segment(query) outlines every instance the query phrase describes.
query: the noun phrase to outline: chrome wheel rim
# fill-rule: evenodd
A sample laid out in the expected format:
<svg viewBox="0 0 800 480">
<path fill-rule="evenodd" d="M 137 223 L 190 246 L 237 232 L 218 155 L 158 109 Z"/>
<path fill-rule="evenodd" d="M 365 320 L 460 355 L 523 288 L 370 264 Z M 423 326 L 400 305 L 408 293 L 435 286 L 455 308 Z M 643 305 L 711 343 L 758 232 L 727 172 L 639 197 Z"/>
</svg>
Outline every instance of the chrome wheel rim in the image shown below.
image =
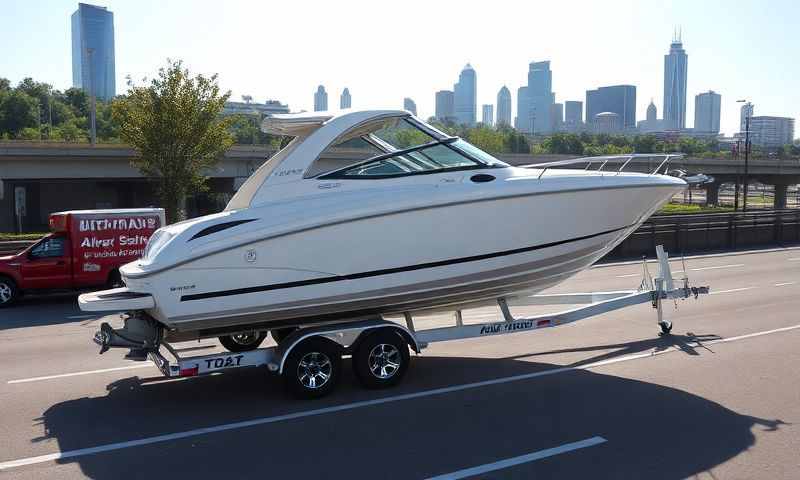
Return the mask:
<svg viewBox="0 0 800 480">
<path fill-rule="evenodd" d="M 12 294 L 11 288 L 8 284 L 4 283 L 0 283 L 0 303 L 5 303 L 9 301 L 10 301 Z"/>
<path fill-rule="evenodd" d="M 310 352 L 303 356 L 298 364 L 297 373 L 297 378 L 303 387 L 313 390 L 321 388 L 328 383 L 332 374 L 333 366 L 331 361 L 328 356 L 320 352 Z"/>
<path fill-rule="evenodd" d="M 249 345 L 255 342 L 258 338 L 258 334 L 255 330 L 250 332 L 246 332 L 232 335 L 230 337 L 232 341 L 240 345 Z"/>
<path fill-rule="evenodd" d="M 368 359 L 369 368 L 371 372 L 376 378 L 383 379 L 387 379 L 395 375 L 400 368 L 402 362 L 402 358 L 399 350 L 394 345 L 388 344 L 378 344 L 370 352 Z"/>
</svg>

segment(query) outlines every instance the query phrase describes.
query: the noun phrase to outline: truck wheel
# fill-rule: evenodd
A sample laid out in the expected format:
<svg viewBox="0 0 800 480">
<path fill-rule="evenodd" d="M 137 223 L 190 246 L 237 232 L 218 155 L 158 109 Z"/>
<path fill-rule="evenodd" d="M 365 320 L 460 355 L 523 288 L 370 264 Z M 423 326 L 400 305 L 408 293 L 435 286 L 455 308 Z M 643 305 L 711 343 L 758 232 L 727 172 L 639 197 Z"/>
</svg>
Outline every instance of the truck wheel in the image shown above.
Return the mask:
<svg viewBox="0 0 800 480">
<path fill-rule="evenodd" d="M 125 286 L 125 284 L 121 277 L 119 270 L 114 269 L 109 275 L 107 283 L 108 288 L 120 288 Z"/>
<path fill-rule="evenodd" d="M 352 357 L 354 371 L 361 384 L 367 388 L 375 389 L 391 387 L 399 383 L 405 374 L 410 364 L 410 356 L 407 341 L 396 332 L 387 329 L 383 329 L 368 335 L 365 339 L 361 341 Z"/>
<path fill-rule="evenodd" d="M 241 333 L 218 337 L 221 344 L 230 352 L 241 352 L 255 350 L 263 342 L 267 334 L 267 332 L 251 331 Z"/>
<path fill-rule="evenodd" d="M 325 339 L 312 337 L 303 341 L 294 347 L 285 362 L 283 372 L 284 381 L 288 390 L 298 398 L 308 399 L 319 398 L 329 393 L 335 387 L 339 380 L 341 361 L 341 351 L 336 345 Z"/>
<path fill-rule="evenodd" d="M 11 279 L 7 277 L 0 277 L 0 308 L 10 305 L 16 301 L 20 294 L 15 282 Z"/>
</svg>

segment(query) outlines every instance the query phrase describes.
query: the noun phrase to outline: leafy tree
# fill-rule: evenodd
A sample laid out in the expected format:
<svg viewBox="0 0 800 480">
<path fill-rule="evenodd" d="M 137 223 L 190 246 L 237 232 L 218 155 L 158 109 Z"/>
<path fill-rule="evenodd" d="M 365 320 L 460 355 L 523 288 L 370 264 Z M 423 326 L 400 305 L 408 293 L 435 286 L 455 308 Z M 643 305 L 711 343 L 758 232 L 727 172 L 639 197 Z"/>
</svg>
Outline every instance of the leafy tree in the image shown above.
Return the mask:
<svg viewBox="0 0 800 480">
<path fill-rule="evenodd" d="M 0 77 L 0 92 L 8 91 L 11 89 L 10 85 L 10 81 L 6 78 L 4 78 Z"/>
<path fill-rule="evenodd" d="M 10 92 L 2 92 L 0 95 L 0 110 L 2 113 L 0 116 L 0 132 L 6 132 L 12 137 L 14 137 L 25 128 L 38 127 L 37 112 L 37 101 L 29 95 L 19 90 L 14 90 Z"/>
<path fill-rule="evenodd" d="M 216 164 L 220 155 L 233 143 L 233 138 L 228 129 L 232 121 L 231 117 L 220 117 L 225 102 L 230 96 L 230 91 L 221 94 L 216 75 L 209 77 L 199 75 L 192 77 L 180 61 L 168 60 L 167 64 L 147 86 L 132 85 L 128 93 L 114 101 L 112 107 L 113 118 L 119 126 L 122 140 L 137 150 L 137 156 L 133 162 L 145 176 L 158 178 L 159 182 L 159 195 L 170 223 L 184 217 L 183 206 L 186 195 L 206 191 L 206 172 Z"/>
<path fill-rule="evenodd" d="M 502 153 L 505 151 L 504 134 L 487 126 L 483 125 L 469 131 L 467 135 L 467 141 L 484 150 L 490 153 Z"/>
</svg>

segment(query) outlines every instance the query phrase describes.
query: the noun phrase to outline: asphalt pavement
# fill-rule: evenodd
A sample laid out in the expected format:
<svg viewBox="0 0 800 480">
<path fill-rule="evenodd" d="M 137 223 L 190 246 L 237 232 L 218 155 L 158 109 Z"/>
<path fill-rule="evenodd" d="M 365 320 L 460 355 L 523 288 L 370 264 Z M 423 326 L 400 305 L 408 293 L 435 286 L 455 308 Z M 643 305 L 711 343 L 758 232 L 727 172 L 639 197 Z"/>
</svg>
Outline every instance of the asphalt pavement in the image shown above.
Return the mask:
<svg viewBox="0 0 800 480">
<path fill-rule="evenodd" d="M 100 319 L 78 310 L 74 296 L 34 297 L 0 313 L 0 477 L 9 478 L 302 478 L 395 479 L 456 478 L 603 478 L 800 479 L 800 248 L 686 259 L 686 271 L 694 285 L 711 285 L 712 294 L 664 309 L 675 325 L 671 336 L 658 337 L 655 311 L 648 305 L 639 305 L 556 328 L 435 344 L 414 358 L 403 384 L 389 390 L 371 391 L 359 388 L 346 362 L 341 386 L 330 396 L 317 401 L 299 401 L 286 395 L 280 379 L 261 368 L 241 369 L 218 375 L 165 380 L 151 364 L 126 362 L 118 349 L 99 356 L 91 339 Z M 638 286 L 642 268 L 638 263 L 594 267 L 561 285 L 551 292 L 620 291 Z M 466 323 L 500 319 L 496 308 L 483 308 L 465 312 Z M 417 320 L 417 328 L 444 324 L 452 319 L 443 315 Z M 202 353 L 220 350 L 217 342 L 207 340 L 193 344 Z M 554 310 L 523 306 L 512 309 L 517 316 Z M 672 260 L 674 274 L 685 268 L 679 260 Z"/>
</svg>

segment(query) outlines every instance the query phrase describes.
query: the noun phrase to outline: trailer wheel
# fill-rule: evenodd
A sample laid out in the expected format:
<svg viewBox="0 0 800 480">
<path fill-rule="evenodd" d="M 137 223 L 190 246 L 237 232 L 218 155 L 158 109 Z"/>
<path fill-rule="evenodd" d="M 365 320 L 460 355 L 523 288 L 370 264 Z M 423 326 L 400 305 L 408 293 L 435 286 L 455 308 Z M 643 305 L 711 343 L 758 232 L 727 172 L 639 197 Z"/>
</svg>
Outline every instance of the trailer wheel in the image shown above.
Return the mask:
<svg viewBox="0 0 800 480">
<path fill-rule="evenodd" d="M 325 339 L 312 337 L 301 342 L 292 349 L 284 364 L 283 376 L 288 390 L 297 397 L 307 399 L 319 398 L 331 392 L 338 382 L 340 373 L 341 361 L 341 351 L 336 345 Z"/>
<path fill-rule="evenodd" d="M 289 335 L 299 329 L 296 327 L 285 327 L 283 328 L 274 329 L 270 331 L 273 338 L 278 345 Z"/>
<path fill-rule="evenodd" d="M 114 270 L 110 272 L 107 283 L 107 286 L 112 289 L 115 288 L 120 288 L 125 286 L 125 284 L 118 269 L 114 269 Z"/>
<path fill-rule="evenodd" d="M 399 383 L 405 374 L 410 364 L 410 355 L 406 340 L 396 332 L 384 329 L 370 334 L 361 341 L 352 357 L 354 371 L 361 384 L 367 388 L 375 389 L 391 387 Z"/>
<path fill-rule="evenodd" d="M 256 349 L 262 343 L 266 337 L 266 332 L 251 331 L 236 334 L 218 337 L 221 344 L 230 352 L 242 352 Z"/>
<path fill-rule="evenodd" d="M 20 294 L 15 282 L 11 278 L 0 276 L 0 308 L 10 305 L 16 301 Z"/>
</svg>

